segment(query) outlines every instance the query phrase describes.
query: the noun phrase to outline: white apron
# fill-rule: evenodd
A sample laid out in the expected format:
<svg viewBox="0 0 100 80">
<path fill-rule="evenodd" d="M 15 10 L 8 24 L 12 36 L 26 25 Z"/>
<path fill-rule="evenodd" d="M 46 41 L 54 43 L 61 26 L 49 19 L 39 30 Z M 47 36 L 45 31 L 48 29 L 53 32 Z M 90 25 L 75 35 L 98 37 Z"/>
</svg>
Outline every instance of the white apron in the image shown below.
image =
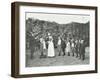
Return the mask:
<svg viewBox="0 0 100 80">
<path fill-rule="evenodd" d="M 46 56 L 50 57 L 54 57 L 55 55 L 54 49 L 54 45 L 52 41 L 48 41 L 48 55 Z"/>
</svg>

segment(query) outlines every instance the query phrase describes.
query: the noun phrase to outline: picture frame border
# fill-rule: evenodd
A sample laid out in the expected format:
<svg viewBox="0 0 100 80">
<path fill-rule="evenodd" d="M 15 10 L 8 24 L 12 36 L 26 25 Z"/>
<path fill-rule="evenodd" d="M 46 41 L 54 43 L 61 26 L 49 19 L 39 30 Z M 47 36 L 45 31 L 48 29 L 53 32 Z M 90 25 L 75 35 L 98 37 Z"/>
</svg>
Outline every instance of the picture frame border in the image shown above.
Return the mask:
<svg viewBox="0 0 100 80">
<path fill-rule="evenodd" d="M 98 68 L 97 62 L 98 64 L 98 59 L 97 55 L 98 57 L 97 53 L 98 49 L 97 45 L 98 43 L 97 44 L 98 36 L 97 38 L 98 34 L 98 30 L 97 23 L 98 25 L 97 16 L 98 11 L 96 6 L 86 6 L 76 5 L 72 5 L 56 4 L 40 3 L 23 2 L 14 2 L 12 3 L 11 4 L 11 76 L 16 78 L 35 77 L 48 76 L 52 76 L 65 75 L 80 74 L 93 73 L 97 73 L 98 71 L 97 66 Z M 20 66 L 19 61 L 20 61 L 19 58 L 19 53 L 20 55 L 19 50 L 19 41 L 20 43 L 19 39 L 20 41 L 19 36 L 20 32 L 19 27 L 19 22 L 20 24 L 19 19 L 19 15 L 20 17 L 19 12 L 19 7 L 22 6 L 33 6 L 46 7 L 50 7 L 65 8 L 69 8 L 78 9 L 82 9 L 95 10 L 95 70 L 87 71 L 83 71 L 67 72 L 51 73 L 35 74 L 27 74 L 23 75 L 25 74 L 21 75 L 19 74 L 20 70 L 19 72 L 20 69 L 19 64 Z"/>
</svg>

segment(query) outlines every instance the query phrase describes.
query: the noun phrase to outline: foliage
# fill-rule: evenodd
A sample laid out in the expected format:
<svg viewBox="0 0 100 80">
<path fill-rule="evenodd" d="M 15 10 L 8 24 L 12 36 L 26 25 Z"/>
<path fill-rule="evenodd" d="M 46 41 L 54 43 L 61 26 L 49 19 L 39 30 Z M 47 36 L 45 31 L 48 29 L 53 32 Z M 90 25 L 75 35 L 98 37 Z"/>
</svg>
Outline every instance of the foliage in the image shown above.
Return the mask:
<svg viewBox="0 0 100 80">
<path fill-rule="evenodd" d="M 55 22 L 52 22 L 41 20 L 30 18 L 27 20 L 26 21 L 26 39 L 30 38 L 28 37 L 32 35 L 34 38 L 38 39 L 42 36 L 45 37 L 49 31 L 51 33 L 53 37 L 56 37 L 65 35 L 65 37 L 73 38 L 71 37 L 78 38 L 89 38 L 89 22 L 85 23 L 79 23 L 73 22 L 66 24 L 59 24 Z"/>
</svg>

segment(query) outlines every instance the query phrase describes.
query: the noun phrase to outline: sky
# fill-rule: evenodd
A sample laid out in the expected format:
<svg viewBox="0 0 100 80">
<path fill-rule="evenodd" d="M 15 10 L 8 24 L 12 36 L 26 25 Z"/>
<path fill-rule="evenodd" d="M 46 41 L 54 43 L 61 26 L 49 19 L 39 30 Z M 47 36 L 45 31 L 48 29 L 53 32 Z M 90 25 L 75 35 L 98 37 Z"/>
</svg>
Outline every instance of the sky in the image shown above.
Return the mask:
<svg viewBox="0 0 100 80">
<path fill-rule="evenodd" d="M 91 16 L 87 15 L 79 14 L 81 15 L 77 14 L 57 14 L 43 13 L 34 13 L 30 12 L 32 13 L 26 13 L 26 19 L 31 18 L 42 20 L 53 22 L 56 22 L 60 24 L 66 24 L 72 22 L 86 23 L 86 22 L 90 21 L 90 17 Z"/>
</svg>

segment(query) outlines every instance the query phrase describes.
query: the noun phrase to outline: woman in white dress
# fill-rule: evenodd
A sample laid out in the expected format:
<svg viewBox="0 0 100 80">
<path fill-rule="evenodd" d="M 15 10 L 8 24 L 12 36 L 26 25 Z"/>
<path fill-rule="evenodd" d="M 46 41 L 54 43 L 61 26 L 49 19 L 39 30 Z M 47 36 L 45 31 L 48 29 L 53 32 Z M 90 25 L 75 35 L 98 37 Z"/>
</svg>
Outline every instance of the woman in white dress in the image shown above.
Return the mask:
<svg viewBox="0 0 100 80">
<path fill-rule="evenodd" d="M 49 36 L 48 47 L 48 55 L 46 56 L 50 57 L 54 57 L 55 55 L 54 49 L 54 45 L 52 36 Z"/>
</svg>

